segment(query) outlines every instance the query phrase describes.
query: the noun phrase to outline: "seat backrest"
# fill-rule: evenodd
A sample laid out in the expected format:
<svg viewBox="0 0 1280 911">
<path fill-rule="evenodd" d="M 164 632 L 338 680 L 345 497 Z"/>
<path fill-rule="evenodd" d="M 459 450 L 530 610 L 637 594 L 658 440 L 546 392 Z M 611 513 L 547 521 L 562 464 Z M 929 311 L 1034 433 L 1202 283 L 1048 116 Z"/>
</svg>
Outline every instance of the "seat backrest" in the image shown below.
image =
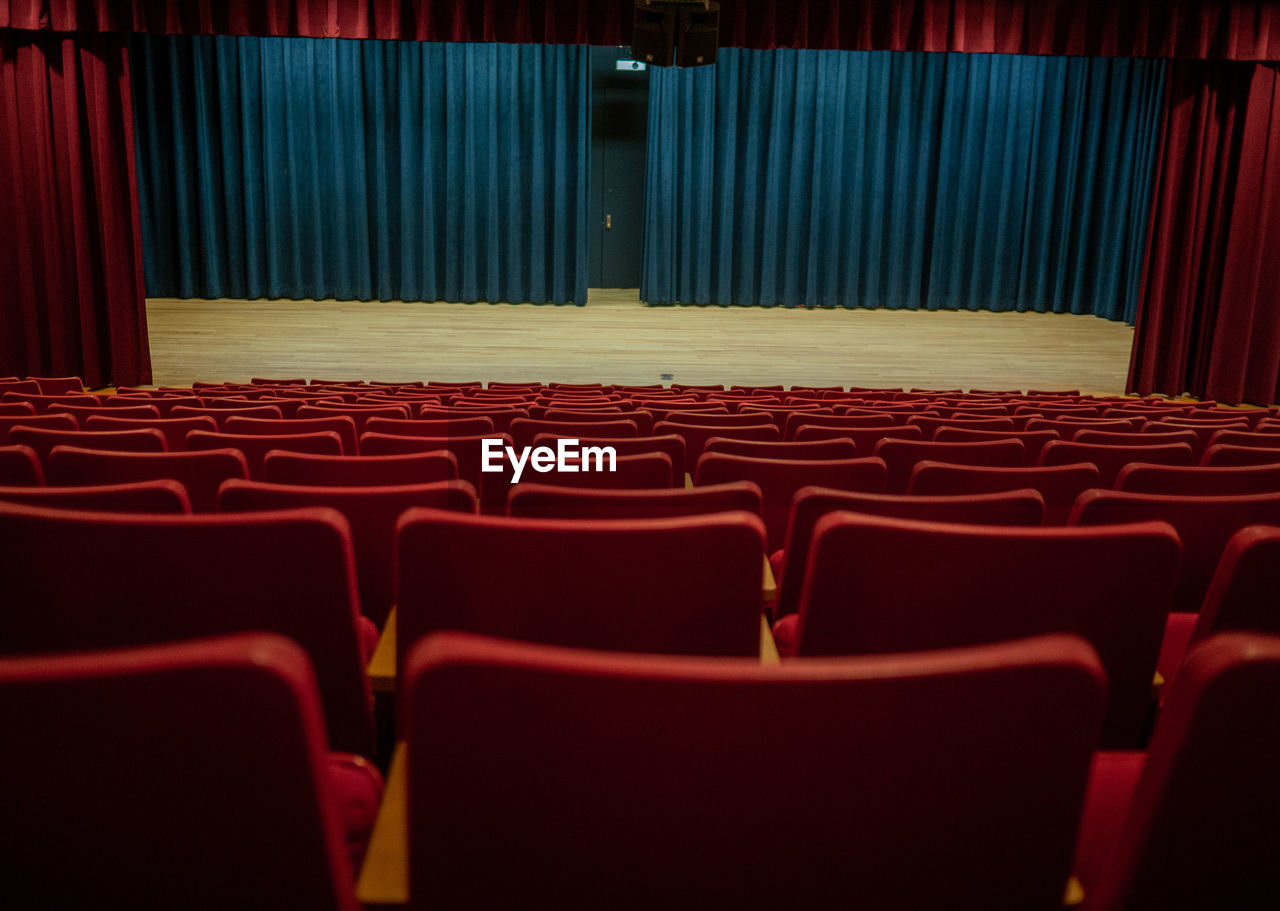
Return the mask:
<svg viewBox="0 0 1280 911">
<path fill-rule="evenodd" d="M 402 419 L 377 417 L 369 419 L 366 426 L 368 432 L 407 436 L 439 437 L 452 434 L 463 435 L 492 434 L 496 429 L 492 418 L 482 415 L 468 417 L 458 416 L 437 419 L 427 418 Z"/>
<path fill-rule="evenodd" d="M 1275 448 L 1280 445 L 1280 437 L 1274 433 L 1260 432 L 1246 432 L 1234 430 L 1218 430 L 1210 437 L 1209 445 L 1221 444 L 1226 445 L 1261 448 Z"/>
<path fill-rule="evenodd" d="M 1280 492 L 1280 465 L 1210 467 L 1198 466 L 1171 466 L 1131 463 L 1121 470 L 1113 487 L 1118 490 L 1139 493 L 1194 495 L 1223 495 Z"/>
<path fill-rule="evenodd" d="M 456 403 L 448 408 L 423 404 L 419 408 L 417 417 L 430 420 L 454 420 L 475 417 L 488 417 L 493 423 L 494 429 L 499 433 L 507 433 L 513 420 L 529 416 L 527 411 L 524 407 L 504 406 L 485 407 L 464 403 Z"/>
<path fill-rule="evenodd" d="M 95 414 L 85 419 L 84 428 L 89 431 L 120 431 L 140 429 L 156 429 L 165 437 L 167 452 L 177 452 L 186 451 L 186 434 L 193 430 L 217 431 L 218 425 L 212 417 L 167 418 L 137 418 L 117 417 L 116 410 Z"/>
<path fill-rule="evenodd" d="M 1040 494 L 1031 489 L 938 496 L 927 496 L 849 492 L 814 486 L 801 488 L 794 496 L 786 530 L 784 571 L 778 581 L 779 591 L 775 617 L 797 612 L 815 526 L 828 513 L 841 510 L 907 519 L 985 525 L 1033 526 L 1042 524 L 1044 501 Z"/>
<path fill-rule="evenodd" d="M 750 660 L 705 660 L 589 652 L 444 633 L 419 644 L 405 663 L 408 689 L 409 889 L 414 906 L 519 907 L 533 894 L 550 895 L 565 909 L 682 907 L 822 908 L 853 888 L 867 908 L 942 908 L 958 895 L 982 896 L 982 908 L 1019 909 L 1058 906 L 1105 696 L 1104 675 L 1091 648 L 1070 636 L 935 653 L 819 660 L 764 667 Z M 761 770 L 782 778 L 777 786 L 760 785 Z M 511 744 L 520 744 L 519 762 L 511 762 Z"/>
<path fill-rule="evenodd" d="M 594 436 L 619 437 L 634 437 L 639 435 L 636 422 L 629 420 L 619 420 L 604 422 L 555 421 L 530 418 L 518 418 L 510 424 L 510 433 L 517 448 L 531 446 L 536 435 L 546 433 L 564 437 L 573 437 L 579 434 Z"/>
<path fill-rule="evenodd" d="M 1257 465 L 1271 465 L 1280 464 L 1280 445 L 1275 448 L 1247 447 L 1224 444 L 1216 444 L 1206 449 L 1201 461 L 1201 465 L 1212 467 L 1246 466 Z"/>
<path fill-rule="evenodd" d="M 817 486 L 839 490 L 879 493 L 885 490 L 885 465 L 877 458 L 815 461 L 797 461 L 708 453 L 697 462 L 696 485 L 750 481 L 759 485 L 763 496 L 763 514 L 770 553 L 784 546 L 788 521 L 795 493 L 805 486 Z"/>
<path fill-rule="evenodd" d="M 964 426 L 948 425 L 939 427 L 934 431 L 933 440 L 939 442 L 978 442 L 1017 439 L 1023 442 L 1026 449 L 1025 462 L 1026 466 L 1035 466 L 1040 452 L 1047 443 L 1060 438 L 1059 431 L 1049 429 L 1036 431 L 1018 431 L 974 430 Z"/>
<path fill-rule="evenodd" d="M 1186 443 L 1192 447 L 1194 456 L 1198 456 L 1199 452 L 1197 448 L 1199 444 L 1195 433 L 1188 431 L 1176 431 L 1144 433 L 1140 432 L 1122 432 L 1078 430 L 1070 438 L 1072 442 L 1093 444 L 1146 446 L 1156 444 Z"/>
<path fill-rule="evenodd" d="M 1064 524 L 1076 499 L 1081 492 L 1099 486 L 1099 472 L 1092 463 L 1044 467 L 991 467 L 958 465 L 927 460 L 916 463 L 908 484 L 908 493 L 924 495 L 949 495 L 983 493 L 1030 488 L 1040 493 L 1045 503 L 1044 521 L 1046 525 Z"/>
<path fill-rule="evenodd" d="M 795 441 L 812 441 L 844 438 L 851 440 L 859 457 L 870 456 L 881 439 L 923 440 L 923 433 L 919 427 L 891 424 L 886 422 L 876 426 L 845 428 L 835 428 L 805 424 L 796 428 Z"/>
<path fill-rule="evenodd" d="M 781 437 L 778 427 L 769 421 L 767 417 L 760 417 L 765 423 L 749 426 L 720 426 L 681 424 L 662 421 L 655 425 L 655 435 L 678 434 L 684 439 L 686 451 L 686 465 L 696 466 L 707 440 L 716 437 L 728 439 L 763 441 L 779 441 Z"/>
<path fill-rule="evenodd" d="M 27 428 L 58 429 L 73 431 L 79 429 L 79 423 L 74 416 L 62 413 L 54 414 L 39 414 L 32 416 L 22 416 L 0 417 L 0 445 L 6 445 L 10 443 L 10 435 L 15 427 Z"/>
<path fill-rule="evenodd" d="M 16 427 L 10 433 L 10 444 L 29 446 L 44 463 L 55 446 L 70 446 L 101 451 L 136 452 L 167 452 L 164 436 L 158 430 L 147 428 L 133 430 L 85 431 L 27 427 Z"/>
<path fill-rule="evenodd" d="M 1171 688 L 1158 719 L 1125 823 L 1098 882 L 1087 890 L 1088 908 L 1106 911 L 1142 908 L 1263 908 L 1273 906 L 1275 860 L 1280 852 L 1280 724 L 1280 637 L 1235 633 L 1213 637 L 1190 652 Z"/>
<path fill-rule="evenodd" d="M 6 402 L 21 401 L 32 404 L 38 414 L 47 413 L 51 408 L 61 405 L 72 405 L 93 406 L 98 404 L 100 400 L 95 396 L 88 394 L 38 394 L 16 393 L 10 386 L 10 391 L 5 391 L 0 397 L 0 401 Z"/>
<path fill-rule="evenodd" d="M 1280 635 L 1280 606 L 1275 595 L 1280 588 L 1280 527 L 1272 525 L 1256 525 L 1244 528 L 1234 534 L 1228 542 L 1210 583 L 1190 641 L 1194 644 L 1222 631 L 1244 631 Z"/>
<path fill-rule="evenodd" d="M 435 483 L 458 478 L 457 461 L 453 454 L 443 449 L 429 452 L 382 455 L 340 456 L 276 451 L 268 453 L 264 461 L 263 479 L 269 483 L 314 486 L 354 487 Z"/>
<path fill-rule="evenodd" d="M 451 435 L 435 437 L 413 437 L 366 432 L 360 439 L 361 452 L 366 455 L 387 455 L 447 451 L 455 457 L 458 478 L 470 482 L 477 490 L 483 504 L 498 511 L 504 509 L 512 474 L 511 467 L 505 456 L 496 460 L 496 471 L 485 471 L 485 442 L 497 440 L 503 450 L 513 445 L 510 434 Z"/>
<path fill-rule="evenodd" d="M 193 642 L 116 651 L 0 659 L 0 713 L 11 748 L 0 751 L 0 800 L 7 820 L 0 837 L 7 873 L 0 891 L 8 908 L 173 908 L 196 909 L 300 907 L 357 911 L 339 806 L 328 779 L 326 733 L 308 655 L 280 635 L 246 634 Z"/>
<path fill-rule="evenodd" d="M 13 401 L 15 402 L 0 403 L 0 417 L 14 417 L 33 416 L 36 414 L 34 406 L 29 403 L 22 401 Z"/>
<path fill-rule="evenodd" d="M 925 439 L 935 439 L 938 431 L 944 428 L 952 428 L 989 431 L 998 430 L 1015 431 L 1014 420 L 1006 416 L 996 416 L 976 418 L 967 418 L 962 416 L 940 417 L 918 415 L 908 418 L 906 426 L 920 426 Z"/>
<path fill-rule="evenodd" d="M 621 490 L 593 489 L 571 489 L 534 483 L 522 483 L 511 488 L 508 503 L 508 515 L 521 518 L 566 519 L 620 519 L 665 518 L 741 510 L 760 515 L 762 507 L 762 497 L 759 487 L 752 482 L 737 482 L 720 485 L 688 488 Z"/>
<path fill-rule="evenodd" d="M 398 533 L 397 646 L 400 660 L 416 640 L 437 629 L 456 629 L 530 641 L 630 651 L 722 655 L 758 654 L 763 530 L 758 516 L 742 512 L 676 518 L 621 520 L 550 520 L 464 515 L 415 508 L 404 515 Z"/>
<path fill-rule="evenodd" d="M 356 404 L 315 404 L 299 407 L 297 414 L 297 418 L 319 418 L 337 416 L 346 416 L 352 419 L 356 427 L 357 434 L 366 433 L 368 420 L 376 418 L 406 419 L 410 417 L 413 405 L 386 405 L 364 406 Z"/>
<path fill-rule="evenodd" d="M 297 486 L 230 479 L 222 485 L 219 495 L 219 507 L 222 512 L 268 511 L 318 506 L 330 507 L 342 513 L 350 523 L 362 612 L 381 627 L 393 605 L 395 527 L 402 513 L 413 507 L 427 507 L 469 513 L 477 512 L 475 489 L 465 480 L 400 486 L 346 487 Z"/>
<path fill-rule="evenodd" d="M 150 404 L 122 406 L 118 404 L 110 405 L 104 404 L 89 406 L 79 406 L 67 405 L 53 406 L 48 413 L 64 413 L 74 415 L 83 427 L 87 419 L 95 415 L 108 415 L 121 417 L 144 418 L 157 418 L 161 416 L 158 407 Z"/>
<path fill-rule="evenodd" d="M 556 447 L 558 439 L 577 439 L 580 447 L 610 447 L 614 449 L 618 457 L 647 453 L 660 452 L 668 456 L 671 461 L 673 486 L 683 486 L 687 469 L 685 444 L 683 438 L 674 434 L 632 438 L 622 437 L 582 436 L 567 437 L 560 435 L 541 433 L 534 437 L 532 445 Z"/>
<path fill-rule="evenodd" d="M 1249 525 L 1280 524 L 1280 493 L 1225 496 L 1194 496 L 1134 493 L 1093 489 L 1080 495 L 1072 511 L 1071 524 L 1089 526 L 1146 521 L 1164 521 L 1176 528 L 1183 544 L 1183 558 L 1178 577 L 1172 610 L 1185 612 L 1199 611 L 1213 575 L 1232 535 Z"/>
<path fill-rule="evenodd" d="M 630 421 L 636 424 L 638 436 L 652 436 L 654 421 L 652 413 L 646 410 L 590 411 L 557 407 L 547 409 L 542 418 L 548 421 L 566 421 L 578 423 L 603 423 L 620 420 Z"/>
<path fill-rule="evenodd" d="M 1231 424 L 1206 423 L 1176 419 L 1164 419 L 1162 420 L 1145 422 L 1140 429 L 1143 434 L 1192 433 L 1197 440 L 1193 448 L 1196 459 L 1200 459 L 1209 446 L 1211 438 L 1224 429 L 1248 431 L 1248 424 L 1243 421 Z"/>
<path fill-rule="evenodd" d="M 192 510 L 189 498 L 183 485 L 173 480 L 153 480 L 116 485 L 101 485 L 77 487 L 0 487 L 0 501 L 55 508 L 107 512 L 177 514 L 191 514 Z"/>
<path fill-rule="evenodd" d="M 220 407 L 195 407 L 179 405 L 170 408 L 168 417 L 191 417 L 204 416 L 213 418 L 217 422 L 219 432 L 225 431 L 226 421 L 235 416 L 279 419 L 283 417 L 282 409 L 275 405 L 246 405 L 234 408 Z"/>
<path fill-rule="evenodd" d="M 1043 448 L 1039 461 L 1040 465 L 1049 466 L 1089 462 L 1098 467 L 1101 486 L 1109 488 L 1113 485 L 1120 471 L 1128 464 L 1134 462 L 1185 466 L 1194 464 L 1192 445 L 1185 442 L 1152 445 L 1148 446 L 1095 444 L 1061 440 L 1051 442 Z"/>
<path fill-rule="evenodd" d="M 233 449 L 198 452 L 144 453 L 115 453 L 60 446 L 54 449 L 48 460 L 48 483 L 59 486 L 75 486 L 115 484 L 168 479 L 181 483 L 186 490 L 193 510 L 198 513 L 216 511 L 218 486 L 229 478 L 248 478 L 248 467 L 243 453 Z"/>
<path fill-rule="evenodd" d="M 370 755 L 373 744 L 368 685 L 357 642 L 358 604 L 349 524 L 336 510 L 320 508 L 251 514 L 178 516 L 104 513 L 55 509 L 0 503 L 0 575 L 5 581 L 8 605 L 0 615 L 0 647 L 16 653 L 124 647 L 254 630 L 274 631 L 299 641 L 314 662 L 334 748 Z"/>
<path fill-rule="evenodd" d="M 244 455 L 249 468 L 250 479 L 262 479 L 266 454 L 273 451 L 299 452 L 323 455 L 343 455 L 340 435 L 332 431 L 264 436 L 250 434 L 210 433 L 206 431 L 191 431 L 187 438 L 188 451 L 203 451 L 219 449 L 236 449 Z"/>
<path fill-rule="evenodd" d="M 27 446 L 13 445 L 15 446 L 0 446 L 0 485 L 19 487 L 41 486 L 46 482 L 40 461 L 34 450 Z"/>
<path fill-rule="evenodd" d="M 336 433 L 341 440 L 342 448 L 340 455 L 358 455 L 357 433 L 354 420 L 346 415 L 334 415 L 329 417 L 310 418 L 277 419 L 234 416 L 225 421 L 225 432 L 232 434 L 268 436 L 286 436 L 328 431 Z"/>
<path fill-rule="evenodd" d="M 797 412 L 787 416 L 784 428 L 783 440 L 794 441 L 800 427 L 807 426 L 829 428 L 850 428 L 882 426 L 895 422 L 883 415 L 872 413 L 864 413 L 840 415 L 816 414 L 805 412 Z"/>
<path fill-rule="evenodd" d="M 538 484 L 587 489 L 669 489 L 675 486 L 670 457 L 663 453 L 655 452 L 610 456 L 599 447 L 591 447 L 602 452 L 585 456 L 583 446 L 566 447 L 566 453 L 579 453 L 578 458 L 565 458 L 563 467 L 554 464 L 545 472 L 536 471 L 534 459 L 530 458 L 521 475 L 520 484 L 531 481 Z"/>
<path fill-rule="evenodd" d="M 1011 438 L 1002 440 L 968 443 L 958 443 L 908 440 L 887 438 L 876 443 L 873 454 L 886 462 L 886 491 L 893 493 L 905 493 L 912 469 L 916 463 L 925 460 L 940 461 L 952 464 L 979 465 L 998 467 L 1019 467 L 1025 465 L 1026 446 L 1019 440 Z"/>
<path fill-rule="evenodd" d="M 41 394 L 51 396 L 67 395 L 84 393 L 84 387 L 82 379 L 76 375 L 67 377 L 29 377 L 28 379 L 35 382 Z"/>
<path fill-rule="evenodd" d="M 840 438 L 836 439 L 798 442 L 792 441 L 785 442 L 738 440 L 720 437 L 711 437 L 704 446 L 704 453 L 719 453 L 752 457 L 797 460 L 825 460 L 852 459 L 856 457 L 856 446 L 851 440 Z"/>
<path fill-rule="evenodd" d="M 1139 744 L 1148 712 L 1152 681 L 1180 553 L 1178 535 L 1166 523 L 1150 522 L 1103 528 L 1021 528 L 929 522 L 839 512 L 826 514 L 816 525 L 799 607 L 799 653 L 803 655 L 853 654 L 951 647 L 1057 632 L 1080 634 L 1098 650 L 1112 686 L 1103 740 L 1108 747 L 1131 747 Z"/>
</svg>

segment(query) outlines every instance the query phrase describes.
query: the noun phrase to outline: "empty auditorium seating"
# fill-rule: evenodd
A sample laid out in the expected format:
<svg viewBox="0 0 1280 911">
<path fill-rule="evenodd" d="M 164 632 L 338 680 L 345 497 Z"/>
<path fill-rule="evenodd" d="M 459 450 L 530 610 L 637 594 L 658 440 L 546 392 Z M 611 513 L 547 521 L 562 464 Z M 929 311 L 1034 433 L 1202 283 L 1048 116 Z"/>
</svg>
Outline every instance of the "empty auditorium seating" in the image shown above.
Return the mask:
<svg viewBox="0 0 1280 911">
<path fill-rule="evenodd" d="M 806 486 L 817 486 L 846 491 L 881 492 L 885 489 L 885 465 L 879 458 L 805 461 L 761 458 L 707 452 L 698 460 L 695 481 L 696 486 L 748 481 L 758 484 L 763 494 L 763 513 L 769 552 L 783 547 L 792 501 L 797 491 Z"/>
<path fill-rule="evenodd" d="M 245 457 L 239 450 L 229 449 L 192 452 L 154 453 L 120 453 L 89 450 L 60 446 L 51 453 L 48 460 L 48 482 L 53 485 L 70 486 L 116 484 L 155 480 L 173 480 L 181 483 L 188 493 L 193 510 L 198 513 L 216 511 L 218 489 L 223 481 L 233 478 L 248 479 L 248 467 Z"/>
<path fill-rule="evenodd" d="M 1112 747 L 1138 745 L 1145 723 L 1165 616 L 1169 609 L 1181 547 L 1175 530 L 1163 522 L 1147 522 L 1099 528 L 1020 528 L 925 522 L 836 511 L 818 521 L 802 585 L 798 615 L 779 620 L 780 643 L 790 640 L 797 655 L 856 654 L 959 646 L 1055 632 L 1080 634 L 1099 650 L 1111 688 L 1103 742 Z"/>
<path fill-rule="evenodd" d="M 15 427 L 72 430 L 79 430 L 79 424 L 75 417 L 67 414 L 41 414 L 32 416 L 22 416 L 0 417 L 0 445 L 8 444 L 10 435 Z"/>
<path fill-rule="evenodd" d="M 402 518 L 398 535 L 397 648 L 401 661 L 414 642 L 434 630 L 453 629 L 554 644 L 648 652 L 755 656 L 760 648 L 760 589 L 764 534 L 760 517 L 743 512 L 661 519 L 553 520 L 463 515 L 428 509 L 413 509 Z"/>
<path fill-rule="evenodd" d="M 281 484 L 327 486 L 369 486 L 419 484 L 455 480 L 458 476 L 458 463 L 454 455 L 444 449 L 425 452 L 383 455 L 341 456 L 277 451 L 269 452 L 264 459 L 262 481 Z"/>
<path fill-rule="evenodd" d="M 979 465 L 998 467 L 1015 467 L 1024 465 L 1026 448 L 1021 441 L 1014 439 L 969 443 L 950 443 L 886 438 L 876 443 L 872 454 L 886 462 L 886 491 L 893 493 L 902 493 L 906 491 L 912 469 L 917 462 L 928 460 L 956 464 Z"/>
<path fill-rule="evenodd" d="M 838 895 L 853 895 L 868 908 L 942 908 L 977 895 L 983 908 L 1058 908 L 1070 863 L 1076 823 L 1105 693 L 1105 679 L 1093 651 L 1077 639 L 1058 637 L 939 653 L 824 660 L 765 668 L 750 660 L 707 663 L 693 659 L 597 653 L 455 635 L 432 636 L 412 651 L 407 662 L 408 879 L 412 907 L 519 907 L 533 895 L 554 896 L 557 907 L 574 909 L 680 907 L 827 908 Z"/>
<path fill-rule="evenodd" d="M 335 432 L 329 431 L 263 436 L 252 434 L 198 431 L 191 431 L 187 438 L 187 449 L 193 452 L 228 449 L 237 450 L 243 454 L 249 467 L 250 479 L 262 479 L 265 456 L 272 451 L 298 452 L 322 455 L 343 455 L 341 437 Z"/>
<path fill-rule="evenodd" d="M 688 488 L 636 490 L 573 489 L 524 482 L 511 488 L 508 503 L 508 515 L 522 518 L 613 519 L 664 518 L 741 510 L 759 515 L 762 510 L 762 497 L 759 486 L 752 482 L 740 482 Z"/>
<path fill-rule="evenodd" d="M 311 662 L 297 645 L 279 636 L 254 634 L 119 651 L 0 658 L 0 713 L 11 748 L 0 751 L 0 799 L 7 820 L 0 838 L 7 871 L 1 893 L 12 908 L 105 908 L 268 909 L 294 907 L 348 911 L 357 910 L 348 840 L 366 838 L 382 788 L 379 774 L 368 761 L 330 755 Z"/>
<path fill-rule="evenodd" d="M 1178 573 L 1172 610 L 1187 612 L 1198 611 L 1207 591 L 1210 580 L 1232 535 L 1246 526 L 1258 524 L 1280 525 L 1280 493 L 1224 496 L 1185 496 L 1094 490 L 1082 493 L 1073 509 L 1069 523 L 1076 525 L 1099 525 L 1148 521 L 1164 521 L 1176 528 L 1183 545 L 1183 557 Z"/>
<path fill-rule="evenodd" d="M 0 612 L 0 651 L 16 653 L 123 647 L 254 630 L 274 631 L 299 641 L 315 665 L 333 748 L 372 755 L 373 739 L 368 682 L 364 669 L 350 530 L 347 521 L 333 509 L 316 508 L 247 514 L 182 516 L 102 513 L 0 503 L 0 576 L 6 580 L 6 609 Z"/>
<path fill-rule="evenodd" d="M 49 454 L 56 446 L 68 446 L 99 451 L 157 453 L 166 452 L 165 438 L 160 431 L 148 428 L 130 430 L 84 431 L 19 426 L 10 430 L 9 443 L 16 445 L 24 445 L 30 447 L 46 465 Z"/>
<path fill-rule="evenodd" d="M 180 514 L 190 514 L 192 509 L 186 490 L 180 483 L 170 480 L 154 480 L 115 485 L 100 485 L 77 487 L 34 487 L 0 486 L 0 501 L 56 508 L 106 512 Z"/>
<path fill-rule="evenodd" d="M 394 578 L 394 542 L 396 525 L 402 513 L 413 507 L 426 507 L 472 513 L 477 509 L 476 492 L 469 483 L 462 481 L 393 486 L 334 487 L 286 485 L 237 480 L 223 482 L 219 495 L 219 509 L 224 512 L 267 511 L 319 506 L 331 507 L 344 515 L 350 524 L 361 607 L 365 615 L 381 627 L 393 604 Z"/>
<path fill-rule="evenodd" d="M 1012 439 L 1016 439 L 1022 442 L 1026 449 L 1024 465 L 1031 466 L 1036 465 L 1043 447 L 1049 442 L 1061 438 L 1057 430 L 1018 431 L 975 430 L 963 425 L 945 425 L 937 428 L 934 432 L 932 439 L 937 442 L 985 442 Z"/>
<path fill-rule="evenodd" d="M 1125 465 L 1134 462 L 1171 465 L 1194 465 L 1192 446 L 1185 442 L 1152 445 L 1148 446 L 1099 444 L 1060 440 L 1047 443 L 1041 452 L 1039 464 L 1043 466 L 1053 466 L 1089 462 L 1099 469 L 1101 487 L 1111 487 L 1119 473 Z"/>
<path fill-rule="evenodd" d="M 1047 525 L 1065 524 L 1076 499 L 1082 491 L 1100 486 L 1099 470 L 1091 463 L 1041 467 L 997 467 L 961 465 L 925 460 L 915 464 L 908 485 L 908 493 L 924 495 L 953 495 L 1025 489 L 1034 489 L 1043 497 L 1045 505 L 1044 520 Z"/>
<path fill-rule="evenodd" d="M 45 479 L 39 458 L 31 448 L 26 446 L 0 446 L 0 484 L 8 486 L 35 486 L 42 485 Z"/>
<path fill-rule="evenodd" d="M 814 529 L 820 519 L 829 513 L 842 510 L 875 515 L 930 521 L 988 525 L 1033 526 L 1041 524 L 1045 502 L 1038 492 L 1029 489 L 954 495 L 924 496 L 851 492 L 808 485 L 798 490 L 793 499 L 786 531 L 784 552 L 772 556 L 774 573 L 779 585 L 779 594 L 774 617 L 797 612 L 805 569 L 809 557 Z"/>
<path fill-rule="evenodd" d="M 217 431 L 218 425 L 213 418 L 202 416 L 183 418 L 134 418 L 118 417 L 116 412 L 103 412 L 86 417 L 83 425 L 84 429 L 90 431 L 117 431 L 141 429 L 156 429 L 164 436 L 167 450 L 171 452 L 186 451 L 186 434 L 193 430 Z"/>
<path fill-rule="evenodd" d="M 1076 862 L 1088 909 L 1111 911 L 1146 908 L 1264 908 L 1274 904 L 1273 871 L 1280 848 L 1280 778 L 1274 773 L 1280 754 L 1280 678 L 1280 637 L 1233 633 L 1210 638 L 1189 655 L 1159 717 L 1147 753 L 1100 753 L 1094 760 Z"/>
</svg>

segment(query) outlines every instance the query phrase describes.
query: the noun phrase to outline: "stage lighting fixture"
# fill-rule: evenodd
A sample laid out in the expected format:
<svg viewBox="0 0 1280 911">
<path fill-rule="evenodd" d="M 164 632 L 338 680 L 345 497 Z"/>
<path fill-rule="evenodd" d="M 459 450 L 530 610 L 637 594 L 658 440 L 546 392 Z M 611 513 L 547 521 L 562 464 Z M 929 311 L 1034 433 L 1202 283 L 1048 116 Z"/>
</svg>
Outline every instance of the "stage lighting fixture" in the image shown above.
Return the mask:
<svg viewBox="0 0 1280 911">
<path fill-rule="evenodd" d="M 633 58 L 654 66 L 670 66 L 674 64 L 683 67 L 711 65 L 716 62 L 719 42 L 720 4 L 709 0 L 636 0 L 633 42 Z"/>
</svg>

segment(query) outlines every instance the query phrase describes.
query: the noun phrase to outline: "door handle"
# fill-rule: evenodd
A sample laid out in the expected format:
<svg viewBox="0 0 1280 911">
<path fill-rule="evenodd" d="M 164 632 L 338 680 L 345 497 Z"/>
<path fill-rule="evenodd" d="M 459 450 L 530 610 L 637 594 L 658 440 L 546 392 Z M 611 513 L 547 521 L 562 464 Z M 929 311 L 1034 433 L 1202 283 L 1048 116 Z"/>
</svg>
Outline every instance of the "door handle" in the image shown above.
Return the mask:
<svg viewBox="0 0 1280 911">
<path fill-rule="evenodd" d="M 612 218 L 611 214 L 606 214 L 605 224 L 606 230 L 611 230 L 612 226 Z"/>
</svg>

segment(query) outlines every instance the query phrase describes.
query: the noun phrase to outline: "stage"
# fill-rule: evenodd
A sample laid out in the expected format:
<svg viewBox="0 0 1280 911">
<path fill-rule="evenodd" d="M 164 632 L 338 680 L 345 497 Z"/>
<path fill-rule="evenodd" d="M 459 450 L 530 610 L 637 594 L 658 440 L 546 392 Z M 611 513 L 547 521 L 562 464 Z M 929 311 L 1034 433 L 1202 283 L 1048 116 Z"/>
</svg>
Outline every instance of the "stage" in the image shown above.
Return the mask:
<svg viewBox="0 0 1280 911">
<path fill-rule="evenodd" d="M 1007 389 L 1075 389 L 1094 394 L 1119 394 L 1124 388 L 1134 330 L 1127 325 L 1090 316 L 970 311 L 813 310 L 751 307 L 650 307 L 639 303 L 635 290 L 592 290 L 588 306 L 324 301 L 147 300 L 154 384 L 187 385 L 194 381 L 248 381 L 251 377 L 397 381 L 414 379 L 647 383 L 667 382 Z"/>
</svg>

